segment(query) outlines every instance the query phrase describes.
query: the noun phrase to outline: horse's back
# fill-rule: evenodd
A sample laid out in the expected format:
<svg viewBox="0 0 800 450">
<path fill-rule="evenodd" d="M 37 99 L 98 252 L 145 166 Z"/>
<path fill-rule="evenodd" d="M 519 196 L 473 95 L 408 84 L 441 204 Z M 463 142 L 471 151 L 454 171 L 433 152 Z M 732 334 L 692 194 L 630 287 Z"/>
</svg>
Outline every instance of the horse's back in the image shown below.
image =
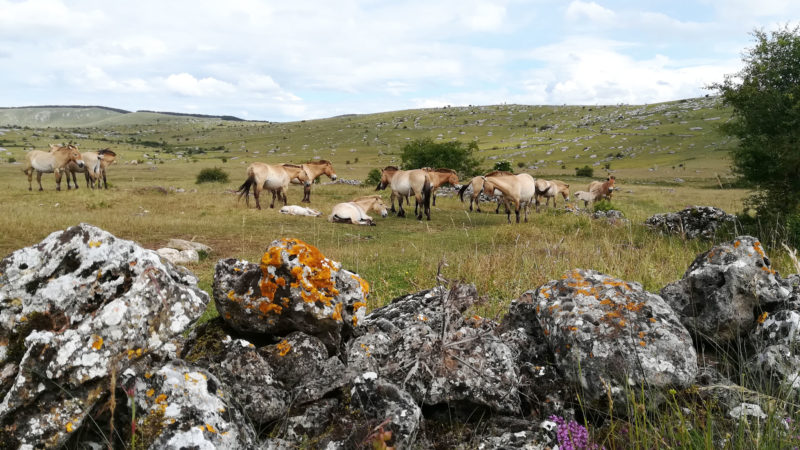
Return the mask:
<svg viewBox="0 0 800 450">
<path fill-rule="evenodd" d="M 56 161 L 51 153 L 37 150 L 32 150 L 26 154 L 26 170 L 30 169 L 34 169 L 39 172 L 45 172 L 50 173 L 55 171 L 56 167 Z"/>
</svg>

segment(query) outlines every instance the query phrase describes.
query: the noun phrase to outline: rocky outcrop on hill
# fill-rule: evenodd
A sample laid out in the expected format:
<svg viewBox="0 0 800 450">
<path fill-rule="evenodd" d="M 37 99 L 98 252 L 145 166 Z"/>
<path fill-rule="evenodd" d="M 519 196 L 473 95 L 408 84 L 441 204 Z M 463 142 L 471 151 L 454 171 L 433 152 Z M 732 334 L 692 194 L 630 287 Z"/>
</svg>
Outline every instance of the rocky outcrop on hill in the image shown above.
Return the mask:
<svg viewBox="0 0 800 450">
<path fill-rule="evenodd" d="M 84 224 L 53 234 L 39 244 L 13 253 L 0 262 L 0 447 L 125 446 L 134 441 L 140 448 L 294 448 L 423 447 L 469 445 L 485 449 L 569 447 L 569 435 L 589 439 L 579 416 L 587 408 L 600 414 L 614 406 L 614 415 L 625 415 L 632 393 L 644 394 L 654 406 L 668 391 L 695 385 L 699 396 L 714 396 L 733 418 L 760 417 L 771 408 L 758 393 L 737 386 L 710 365 L 699 366 L 690 332 L 722 342 L 743 338 L 753 350 L 737 362 L 797 390 L 800 275 L 781 279 L 756 239 L 744 236 L 699 255 L 682 279 L 664 288 L 661 296 L 645 291 L 640 284 L 585 269 L 575 269 L 515 299 L 500 323 L 468 313 L 482 301 L 473 285 L 443 281 L 438 287 L 402 296 L 366 314 L 369 283 L 297 238 L 273 241 L 257 264 L 233 258 L 217 262 L 213 296 L 221 316 L 191 329 L 209 300 L 192 275 L 131 242 Z"/>
<path fill-rule="evenodd" d="M 664 234 L 675 234 L 690 239 L 699 238 L 712 239 L 715 235 L 718 228 L 723 224 L 735 221 L 735 217 L 718 208 L 707 206 L 691 206 L 677 212 L 658 214 L 652 216 L 645 221 L 645 225 L 654 230 Z"/>
</svg>

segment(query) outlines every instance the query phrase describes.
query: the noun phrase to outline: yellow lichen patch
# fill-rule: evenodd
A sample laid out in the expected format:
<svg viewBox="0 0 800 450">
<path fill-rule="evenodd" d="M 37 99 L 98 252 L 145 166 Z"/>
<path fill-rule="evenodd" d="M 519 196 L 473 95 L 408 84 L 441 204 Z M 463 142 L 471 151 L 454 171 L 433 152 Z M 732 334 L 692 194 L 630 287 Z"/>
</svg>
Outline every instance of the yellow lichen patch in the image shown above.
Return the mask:
<svg viewBox="0 0 800 450">
<path fill-rule="evenodd" d="M 759 324 L 764 323 L 768 316 L 768 314 L 767 312 L 763 312 L 758 318 L 757 320 Z"/>
<path fill-rule="evenodd" d="M 152 397 L 154 394 L 154 389 L 151 388 L 146 391 L 146 396 L 148 397 Z"/>
<path fill-rule="evenodd" d="M 238 299 L 236 295 L 234 290 L 230 290 L 227 295 L 227 296 L 230 300 L 235 302 L 239 300 Z"/>
<path fill-rule="evenodd" d="M 643 340 L 642 339 L 639 343 L 639 345 L 643 347 L 646 346 L 646 342 Z"/>
<path fill-rule="evenodd" d="M 91 347 L 95 350 L 99 350 L 102 348 L 103 344 L 103 338 L 99 336 L 95 335 L 93 337 L 93 341 L 91 345 Z"/>
<path fill-rule="evenodd" d="M 147 371 L 144 375 L 146 379 L 148 379 L 152 377 L 152 373 L 148 372 Z"/>
<path fill-rule="evenodd" d="M 741 241 L 737 240 L 734 243 L 734 248 L 738 248 L 741 244 Z"/>
<path fill-rule="evenodd" d="M 29 319 L 25 316 L 21 316 L 19 319 L 20 322 L 25 322 Z"/>
<path fill-rule="evenodd" d="M 369 293 L 369 286 L 368 282 L 359 276 L 358 276 L 354 274 L 350 276 L 358 282 L 365 296 Z"/>
<path fill-rule="evenodd" d="M 160 394 L 156 397 L 155 402 L 158 404 L 162 404 L 166 403 L 167 397 L 167 395 L 162 393 L 163 394 Z"/>
<path fill-rule="evenodd" d="M 210 424 L 206 423 L 205 426 L 206 430 L 209 432 L 213 433 L 217 433 L 217 432 L 214 427 Z"/>
<path fill-rule="evenodd" d="M 342 310 L 343 304 L 339 303 L 335 305 L 333 313 L 331 314 L 331 318 L 338 321 L 342 321 Z"/>
<path fill-rule="evenodd" d="M 74 431 L 74 427 L 72 423 L 73 422 L 67 422 L 65 426 L 65 428 L 68 433 L 72 433 Z"/>
<path fill-rule="evenodd" d="M 280 287 L 285 287 L 286 285 L 286 281 L 285 279 L 281 277 L 277 277 L 275 281 L 275 284 Z"/>
<path fill-rule="evenodd" d="M 355 302 L 354 301 L 353 308 L 354 313 L 359 309 L 364 308 L 368 305 L 364 302 Z"/>
<path fill-rule="evenodd" d="M 285 356 L 291 349 L 291 344 L 289 344 L 288 340 L 285 339 L 275 346 L 279 351 L 279 355 L 281 356 Z"/>
<path fill-rule="evenodd" d="M 99 247 L 102 243 L 99 241 L 90 241 L 88 244 L 90 248 L 92 248 Z"/>
<path fill-rule="evenodd" d="M 652 323 L 656 323 L 657 321 L 658 320 L 652 317 L 648 319 L 650 320 L 649 321 Z"/>
<path fill-rule="evenodd" d="M 258 308 L 261 313 L 265 315 L 271 312 L 274 312 L 279 315 L 282 311 L 282 306 L 266 301 L 260 301 Z"/>
<path fill-rule="evenodd" d="M 761 247 L 761 245 L 759 241 L 755 241 L 753 245 L 753 246 L 755 250 L 762 258 L 766 258 L 766 256 L 764 252 Z"/>
<path fill-rule="evenodd" d="M 645 334 L 645 332 L 644 331 L 640 331 L 638 334 L 639 338 L 642 339 L 644 338 Z"/>
</svg>

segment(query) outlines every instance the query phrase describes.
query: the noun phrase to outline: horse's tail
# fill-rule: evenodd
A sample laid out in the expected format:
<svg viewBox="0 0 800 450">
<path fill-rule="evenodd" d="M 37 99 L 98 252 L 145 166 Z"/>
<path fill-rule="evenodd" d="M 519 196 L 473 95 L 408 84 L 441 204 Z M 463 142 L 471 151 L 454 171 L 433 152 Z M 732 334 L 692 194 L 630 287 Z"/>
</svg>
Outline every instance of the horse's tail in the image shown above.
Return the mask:
<svg viewBox="0 0 800 450">
<path fill-rule="evenodd" d="M 246 180 L 239 188 L 236 192 L 240 195 L 238 195 L 239 201 L 243 195 L 246 201 L 246 204 L 249 208 L 249 200 L 250 190 L 252 186 L 255 192 L 254 187 L 256 183 L 255 179 L 255 175 L 251 174 Z"/>
<path fill-rule="evenodd" d="M 467 183 L 463 185 L 459 191 L 459 197 L 463 204 L 464 201 L 463 196 L 466 191 L 471 184 L 472 183 Z"/>
<path fill-rule="evenodd" d="M 429 178 L 425 176 L 425 181 L 423 185 L 423 200 L 424 208 L 426 212 L 428 220 L 430 220 L 430 211 L 432 192 L 432 185 Z"/>
</svg>

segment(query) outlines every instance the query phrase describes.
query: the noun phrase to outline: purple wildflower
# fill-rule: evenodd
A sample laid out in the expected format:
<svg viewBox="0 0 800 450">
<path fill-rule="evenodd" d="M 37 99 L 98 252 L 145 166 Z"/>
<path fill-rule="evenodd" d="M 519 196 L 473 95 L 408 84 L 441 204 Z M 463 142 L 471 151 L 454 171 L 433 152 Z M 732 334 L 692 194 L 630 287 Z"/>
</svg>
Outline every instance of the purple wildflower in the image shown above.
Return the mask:
<svg viewBox="0 0 800 450">
<path fill-rule="evenodd" d="M 556 433 L 560 448 L 564 450 L 603 450 L 605 449 L 590 441 L 588 429 L 573 420 L 568 422 L 562 417 L 553 415 L 548 418 L 557 425 Z"/>
</svg>

